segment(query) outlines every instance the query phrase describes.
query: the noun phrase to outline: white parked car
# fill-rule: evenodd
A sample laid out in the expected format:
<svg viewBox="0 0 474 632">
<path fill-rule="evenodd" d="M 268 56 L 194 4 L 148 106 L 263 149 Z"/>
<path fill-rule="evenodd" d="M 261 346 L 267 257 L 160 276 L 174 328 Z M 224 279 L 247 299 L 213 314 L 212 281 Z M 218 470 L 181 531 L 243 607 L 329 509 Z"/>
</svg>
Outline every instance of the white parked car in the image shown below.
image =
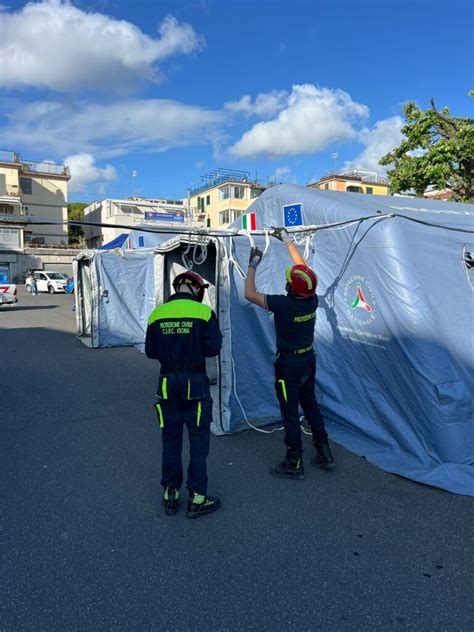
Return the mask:
<svg viewBox="0 0 474 632">
<path fill-rule="evenodd" d="M 67 283 L 67 277 L 62 273 L 54 271 L 47 271 L 44 270 L 40 271 L 34 271 L 34 275 L 36 279 L 37 287 L 37 292 L 48 292 L 51 294 L 58 292 L 65 292 L 65 288 Z M 25 284 L 27 292 L 31 292 L 31 280 L 28 277 Z"/>
<path fill-rule="evenodd" d="M 13 284 L 3 285 L 0 284 L 0 307 L 7 304 L 14 304 L 18 302 L 16 285 Z"/>
</svg>

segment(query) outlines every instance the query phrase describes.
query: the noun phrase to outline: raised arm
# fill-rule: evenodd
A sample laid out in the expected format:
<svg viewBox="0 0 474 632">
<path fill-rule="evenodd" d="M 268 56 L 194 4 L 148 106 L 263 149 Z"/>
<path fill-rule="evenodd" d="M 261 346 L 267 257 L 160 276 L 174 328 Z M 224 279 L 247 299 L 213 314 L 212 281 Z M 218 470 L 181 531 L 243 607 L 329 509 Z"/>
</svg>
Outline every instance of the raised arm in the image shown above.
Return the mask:
<svg viewBox="0 0 474 632">
<path fill-rule="evenodd" d="M 255 284 L 256 270 L 261 260 L 263 253 L 257 248 L 252 248 L 251 250 L 249 264 L 245 281 L 245 298 L 249 301 L 267 310 L 267 306 L 264 294 L 258 292 Z"/>
<path fill-rule="evenodd" d="M 277 227 L 279 228 L 274 228 L 271 234 L 273 236 L 284 243 L 287 247 L 289 253 L 292 260 L 295 265 L 302 264 L 308 266 L 308 264 L 304 257 L 302 256 L 297 247 L 292 236 L 288 232 L 285 228 L 281 227 Z"/>
</svg>

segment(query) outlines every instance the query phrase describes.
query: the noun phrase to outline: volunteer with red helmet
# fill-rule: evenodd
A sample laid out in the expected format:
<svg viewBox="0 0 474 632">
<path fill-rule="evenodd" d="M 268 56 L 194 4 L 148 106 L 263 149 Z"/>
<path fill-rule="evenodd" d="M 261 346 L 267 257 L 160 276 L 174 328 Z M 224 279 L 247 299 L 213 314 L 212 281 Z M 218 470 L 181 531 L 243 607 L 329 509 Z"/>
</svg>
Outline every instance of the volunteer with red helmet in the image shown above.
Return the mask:
<svg viewBox="0 0 474 632">
<path fill-rule="evenodd" d="M 221 349 L 222 337 L 215 314 L 209 306 L 202 303 L 205 290 L 208 286 L 196 272 L 187 271 L 175 277 L 173 284 L 175 292 L 167 302 L 156 307 L 149 316 L 145 344 L 145 353 L 150 358 L 159 360 L 161 365 L 158 385 L 156 410 L 162 433 L 162 478 L 164 511 L 168 515 L 174 515 L 178 510 L 180 490 L 183 481 L 182 450 L 183 428 L 187 427 L 190 449 L 190 458 L 186 484 L 189 491 L 187 518 L 196 518 L 214 511 L 220 507 L 220 499 L 207 495 L 207 459 L 210 441 L 210 426 L 212 419 L 212 402 L 206 370 L 206 358 L 218 355 Z"/>
<path fill-rule="evenodd" d="M 310 426 L 316 453 L 312 463 L 318 467 L 328 470 L 332 469 L 334 461 L 329 444 L 324 422 L 315 395 L 316 358 L 313 347 L 316 312 L 318 301 L 316 293 L 317 277 L 299 252 L 292 238 L 284 228 L 275 228 L 271 234 L 287 245 L 289 253 L 294 265 L 286 270 L 286 295 L 267 295 L 259 293 L 255 286 L 256 270 L 262 258 L 262 251 L 252 247 L 245 285 L 245 298 L 254 304 L 273 312 L 276 335 L 277 357 L 275 363 L 275 388 L 280 405 L 285 434 L 286 454 L 282 462 L 271 468 L 270 472 L 275 476 L 300 480 L 304 478 L 304 469 L 302 459 L 303 452 L 299 414 L 300 405 Z"/>
</svg>

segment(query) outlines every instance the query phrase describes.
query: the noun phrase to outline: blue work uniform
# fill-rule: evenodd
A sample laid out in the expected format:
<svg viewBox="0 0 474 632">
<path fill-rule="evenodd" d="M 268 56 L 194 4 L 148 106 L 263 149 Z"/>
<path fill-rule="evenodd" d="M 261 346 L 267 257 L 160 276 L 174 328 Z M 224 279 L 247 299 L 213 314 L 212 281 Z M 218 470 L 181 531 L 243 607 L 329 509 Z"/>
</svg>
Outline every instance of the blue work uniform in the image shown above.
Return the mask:
<svg viewBox="0 0 474 632">
<path fill-rule="evenodd" d="M 317 296 L 301 298 L 290 295 L 266 295 L 265 299 L 267 307 L 274 315 L 277 351 L 275 365 L 275 389 L 279 401 L 285 433 L 285 443 L 294 453 L 302 453 L 302 447 L 299 410 L 300 405 L 311 428 L 314 444 L 328 440 L 325 425 L 315 396 L 316 376 L 316 358 L 313 346 L 316 315 L 318 304 Z"/>
<path fill-rule="evenodd" d="M 165 303 L 156 307 L 149 316 L 145 344 L 145 352 L 148 357 L 159 361 L 161 365 L 157 392 L 158 400 L 155 406 L 162 433 L 162 484 L 165 489 L 170 486 L 179 489 L 183 483 L 182 450 L 183 428 L 187 427 L 190 446 L 190 459 L 186 484 L 189 490 L 202 495 L 207 495 L 207 461 L 210 439 L 210 425 L 212 421 L 212 403 L 208 378 L 206 374 L 206 358 L 218 355 L 221 349 L 222 337 L 215 314 L 209 306 L 203 304 L 196 298 L 187 293 L 177 292 Z"/>
</svg>

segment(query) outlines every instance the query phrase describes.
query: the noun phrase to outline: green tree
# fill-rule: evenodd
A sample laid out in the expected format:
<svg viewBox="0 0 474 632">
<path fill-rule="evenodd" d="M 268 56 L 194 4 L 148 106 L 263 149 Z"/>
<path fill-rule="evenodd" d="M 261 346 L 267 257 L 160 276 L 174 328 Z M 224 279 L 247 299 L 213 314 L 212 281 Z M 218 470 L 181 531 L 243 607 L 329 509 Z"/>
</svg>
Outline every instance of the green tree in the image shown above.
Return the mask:
<svg viewBox="0 0 474 632">
<path fill-rule="evenodd" d="M 452 189 L 454 201 L 474 201 L 474 119 L 460 116 L 452 117 L 447 107 L 438 112 L 433 99 L 430 99 L 431 108 L 420 110 L 412 100 L 404 105 L 405 124 L 402 130 L 405 138 L 400 145 L 382 157 L 379 164 L 393 167 L 387 171 L 393 193 L 413 188 L 420 197 L 430 184 L 438 189 Z M 469 96 L 474 98 L 474 91 L 470 91 Z"/>
<path fill-rule="evenodd" d="M 68 220 L 83 220 L 84 216 L 83 210 L 89 203 L 79 202 L 72 202 L 68 204 Z M 68 226 L 68 240 L 70 244 L 84 244 L 84 230 L 82 226 Z"/>
</svg>

